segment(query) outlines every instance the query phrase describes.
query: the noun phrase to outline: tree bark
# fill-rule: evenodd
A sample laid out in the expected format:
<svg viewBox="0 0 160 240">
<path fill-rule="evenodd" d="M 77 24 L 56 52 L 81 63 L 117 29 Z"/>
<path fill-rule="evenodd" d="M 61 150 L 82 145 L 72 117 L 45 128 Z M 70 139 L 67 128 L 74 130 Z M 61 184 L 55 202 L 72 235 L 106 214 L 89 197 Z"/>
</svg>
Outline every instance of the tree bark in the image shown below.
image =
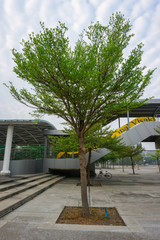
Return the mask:
<svg viewBox="0 0 160 240">
<path fill-rule="evenodd" d="M 82 133 L 80 133 L 79 136 L 79 142 L 80 146 L 79 151 L 80 170 L 81 187 L 81 191 L 82 207 L 82 213 L 84 217 L 88 217 L 90 214 L 88 202 L 87 193 L 87 184 L 86 167 L 86 163 L 85 154 L 86 152 L 84 144 L 84 137 Z"/>
<path fill-rule="evenodd" d="M 92 185 L 90 183 L 90 169 L 91 155 L 91 150 L 93 149 L 89 148 L 88 147 L 89 153 L 88 158 L 87 171 L 87 186 L 88 186 Z"/>
<path fill-rule="evenodd" d="M 133 174 L 135 174 L 134 165 L 134 161 L 132 157 L 129 158 L 131 158 L 131 162 L 132 166 Z"/>
<path fill-rule="evenodd" d="M 122 170 L 124 173 L 124 159 L 122 157 Z"/>
<path fill-rule="evenodd" d="M 114 166 L 114 160 L 113 163 L 113 169 L 115 169 Z"/>
<path fill-rule="evenodd" d="M 160 167 L 159 162 L 159 158 L 157 158 L 157 164 L 159 171 L 160 174 Z"/>
</svg>

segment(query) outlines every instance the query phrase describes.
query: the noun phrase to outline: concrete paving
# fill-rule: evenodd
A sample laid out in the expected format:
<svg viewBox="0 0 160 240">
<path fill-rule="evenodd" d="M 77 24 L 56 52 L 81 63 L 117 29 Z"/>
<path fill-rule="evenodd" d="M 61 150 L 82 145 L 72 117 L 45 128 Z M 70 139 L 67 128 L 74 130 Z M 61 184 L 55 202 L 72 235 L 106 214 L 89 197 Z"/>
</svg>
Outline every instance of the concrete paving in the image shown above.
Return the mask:
<svg viewBox="0 0 160 240">
<path fill-rule="evenodd" d="M 7 185 L 3 183 L 3 187 L 0 190 L 0 218 L 11 212 L 25 203 L 29 201 L 49 188 L 65 178 L 64 176 L 60 176 L 48 174 L 44 174 L 43 176 L 42 174 L 38 177 L 39 176 L 31 177 L 27 177 L 27 181 L 20 180 L 16 181 L 14 178 L 14 182 L 9 184 L 7 182 Z"/>
<path fill-rule="evenodd" d="M 133 176 L 130 168 L 127 168 L 123 174 L 122 169 L 109 170 L 113 175 L 111 180 L 93 178 L 93 182 L 102 184 L 102 187 L 94 186 L 90 188 L 91 196 L 91 205 L 94 207 L 116 207 L 121 216 L 126 224 L 126 226 L 96 226 L 61 224 L 56 224 L 56 220 L 65 206 L 80 206 L 81 204 L 80 187 L 76 185 L 80 180 L 68 178 L 57 184 L 6 216 L 0 219 L 0 240 L 20 239 L 33 240 L 39 240 L 44 239 L 48 240 L 52 239 L 77 240 L 91 240 L 111 239 L 118 240 L 160 240 L 160 175 L 156 167 L 141 167 L 140 170 L 136 170 L 137 174 Z"/>
</svg>

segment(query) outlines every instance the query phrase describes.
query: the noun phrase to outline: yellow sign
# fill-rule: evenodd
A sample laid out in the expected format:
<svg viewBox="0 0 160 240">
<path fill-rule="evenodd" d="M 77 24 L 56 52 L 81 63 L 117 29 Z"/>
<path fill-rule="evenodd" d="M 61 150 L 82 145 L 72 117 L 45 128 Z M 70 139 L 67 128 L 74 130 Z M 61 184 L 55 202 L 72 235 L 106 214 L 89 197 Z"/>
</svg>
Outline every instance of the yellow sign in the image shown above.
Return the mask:
<svg viewBox="0 0 160 240">
<path fill-rule="evenodd" d="M 129 124 L 130 128 L 131 128 L 136 125 L 140 123 L 145 122 L 155 121 L 155 118 L 151 117 L 139 117 L 129 122 Z M 125 124 L 114 132 L 113 133 L 111 136 L 112 138 L 117 137 L 119 137 L 123 132 L 128 130 L 128 124 Z M 60 158 L 65 155 L 65 152 L 60 152 L 59 154 L 58 152 L 57 158 Z M 71 156 L 73 153 L 71 152 L 66 152 L 68 153 L 66 154 Z M 76 155 L 80 152 L 76 151 L 78 152 L 74 152 L 74 156 L 75 155 Z M 95 150 L 94 148 L 93 150 Z"/>
<path fill-rule="evenodd" d="M 131 128 L 136 125 L 140 123 L 145 122 L 155 121 L 155 118 L 153 117 L 139 117 L 129 122 L 129 127 Z M 114 132 L 113 133 L 111 136 L 113 137 L 117 137 L 121 135 L 123 132 L 128 130 L 128 124 L 126 124 L 124 125 L 118 129 Z"/>
<path fill-rule="evenodd" d="M 72 156 L 73 152 L 65 152 L 67 153 L 63 152 L 59 152 L 57 156 L 57 158 L 60 158 L 66 154 L 67 155 Z M 79 151 L 77 151 L 73 153 L 75 154 L 73 155 L 78 155 L 79 153 Z M 92 150 L 96 150 L 98 148 L 94 147 L 93 146 Z M 86 151 L 88 151 L 88 148 L 86 148 Z"/>
<path fill-rule="evenodd" d="M 57 158 L 61 158 L 62 156 L 66 154 L 70 156 L 72 156 L 73 152 L 69 152 L 65 153 L 66 152 L 60 152 L 59 154 L 58 152 Z M 74 152 L 74 155 L 76 155 L 80 152 L 76 151 L 78 152 Z"/>
</svg>

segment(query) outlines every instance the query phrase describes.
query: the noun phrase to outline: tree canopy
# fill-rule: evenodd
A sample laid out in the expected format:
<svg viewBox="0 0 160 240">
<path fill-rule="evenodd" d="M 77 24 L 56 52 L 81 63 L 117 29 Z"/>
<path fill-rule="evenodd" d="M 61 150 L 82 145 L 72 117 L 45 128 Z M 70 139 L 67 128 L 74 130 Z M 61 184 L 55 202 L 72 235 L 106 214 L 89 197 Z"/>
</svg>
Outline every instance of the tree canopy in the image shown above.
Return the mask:
<svg viewBox="0 0 160 240">
<path fill-rule="evenodd" d="M 145 150 L 144 149 L 141 145 L 134 146 L 130 146 L 128 145 L 123 149 L 123 153 L 122 151 L 120 155 L 122 157 L 130 157 L 131 161 L 132 168 L 133 172 L 133 174 L 135 174 L 134 165 L 135 165 L 134 161 L 136 158 L 136 156 L 138 161 L 140 158 L 142 159 L 141 153 Z"/>
<path fill-rule="evenodd" d="M 155 159 L 156 159 L 159 172 L 160 172 L 160 165 L 159 161 L 160 157 L 160 149 L 156 149 L 154 154 L 148 153 L 148 155 Z M 159 133 L 160 133 L 158 129 L 157 131 Z"/>
<path fill-rule="evenodd" d="M 79 141 L 79 155 L 81 175 L 81 188 L 83 212 L 84 215 L 89 215 L 89 211 L 87 199 L 85 153 L 84 138 L 87 131 L 98 122 L 104 121 L 109 122 L 112 117 L 132 108 L 142 105 L 143 101 L 139 102 L 135 101 L 142 96 L 144 89 L 149 83 L 154 70 L 144 71 L 146 67 L 141 65 L 141 61 L 143 52 L 142 48 L 143 44 L 139 43 L 130 53 L 126 60 L 124 57 L 124 50 L 128 45 L 133 34 L 130 33 L 131 27 L 129 20 L 124 17 L 122 13 L 116 13 L 111 16 L 108 26 L 104 26 L 98 22 L 90 24 L 88 28 L 82 32 L 73 49 L 69 44 L 69 39 L 66 35 L 67 28 L 64 23 L 59 22 L 58 27 L 48 29 L 42 22 L 41 25 L 42 30 L 37 34 L 31 33 L 28 40 L 22 40 L 21 44 L 22 48 L 21 53 L 14 49 L 12 51 L 15 64 L 14 71 L 18 77 L 32 86 L 32 90 L 28 90 L 24 88 L 17 90 L 12 83 L 8 86 L 12 95 L 20 102 L 36 109 L 34 113 L 43 114 L 54 114 L 62 118 L 74 128 L 77 134 Z"/>
<path fill-rule="evenodd" d="M 66 35 L 67 28 L 64 23 L 59 23 L 59 26 L 49 29 L 45 27 L 44 23 L 41 23 L 42 31 L 38 34 L 30 33 L 28 41 L 22 40 L 22 52 L 18 52 L 15 48 L 12 51 L 14 58 L 15 65 L 14 70 L 18 77 L 32 85 L 34 91 L 31 93 L 25 89 L 17 91 L 11 83 L 9 88 L 12 94 L 16 99 L 25 104 L 36 108 L 36 112 L 40 113 L 55 114 L 59 116 L 76 128 L 78 131 L 82 119 L 84 122 L 83 127 L 86 131 L 97 122 L 103 119 L 108 119 L 121 112 L 136 106 L 135 100 L 142 96 L 145 86 L 147 86 L 154 70 L 150 70 L 144 75 L 144 67 L 140 66 L 143 50 L 142 51 L 143 43 L 138 44 L 131 52 L 126 60 L 123 56 L 124 50 L 127 46 L 133 34 L 130 34 L 131 25 L 127 19 L 120 13 L 112 14 L 108 26 L 102 26 L 99 22 L 91 23 L 87 30 L 84 30 L 77 41 L 73 50 L 71 48 L 69 44 L 69 39 Z"/>
</svg>

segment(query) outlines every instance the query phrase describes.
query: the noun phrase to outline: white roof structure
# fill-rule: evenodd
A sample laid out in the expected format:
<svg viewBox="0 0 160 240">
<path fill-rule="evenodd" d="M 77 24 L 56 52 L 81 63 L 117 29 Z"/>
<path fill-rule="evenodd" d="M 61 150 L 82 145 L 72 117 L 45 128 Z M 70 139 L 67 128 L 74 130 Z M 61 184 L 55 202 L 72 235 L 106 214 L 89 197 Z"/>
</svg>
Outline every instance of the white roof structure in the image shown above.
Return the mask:
<svg viewBox="0 0 160 240">
<path fill-rule="evenodd" d="M 40 145 L 44 145 L 44 136 L 47 135 L 61 135 L 65 134 L 61 131 L 56 129 L 54 125 L 53 125 L 47 121 L 41 120 L 18 120 L 14 119 L 16 120 L 0 120 L 0 145 L 5 145 L 6 138 L 8 126 L 14 126 L 14 130 L 12 144 L 18 145 L 21 146 L 31 145 L 33 146 Z"/>
</svg>

